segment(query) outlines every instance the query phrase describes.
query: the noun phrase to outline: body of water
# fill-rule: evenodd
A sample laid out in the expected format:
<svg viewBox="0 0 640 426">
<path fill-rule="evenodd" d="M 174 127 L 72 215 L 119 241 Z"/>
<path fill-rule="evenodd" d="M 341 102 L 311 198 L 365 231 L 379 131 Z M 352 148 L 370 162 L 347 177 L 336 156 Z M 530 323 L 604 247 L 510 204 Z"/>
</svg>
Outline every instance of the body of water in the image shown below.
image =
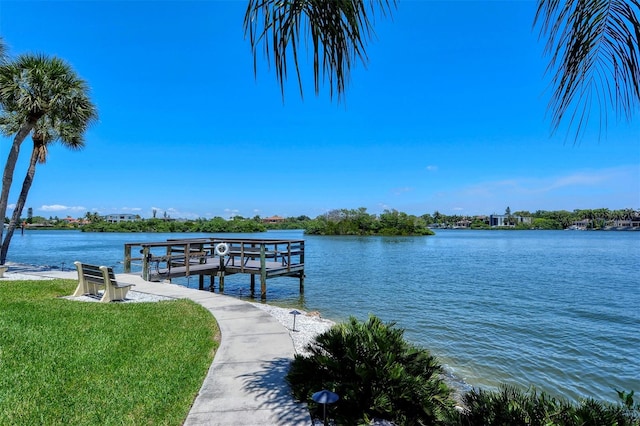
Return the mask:
<svg viewBox="0 0 640 426">
<path fill-rule="evenodd" d="M 222 237 L 305 239 L 305 295 L 299 295 L 297 278 L 281 278 L 268 280 L 268 303 L 320 311 L 324 317 L 340 321 L 352 316 L 362 319 L 374 314 L 405 329 L 409 340 L 432 351 L 456 376 L 472 386 L 495 388 L 503 383 L 538 389 L 575 400 L 586 397 L 616 402 L 615 389 L 640 392 L 640 232 L 546 231 L 496 231 L 440 230 L 432 237 L 328 237 L 306 236 L 300 231 L 277 231 L 260 234 L 217 234 Z M 71 269 L 75 260 L 112 266 L 122 272 L 124 242 L 160 241 L 170 238 L 213 236 L 209 234 L 136 234 L 86 233 L 67 231 L 28 231 L 14 236 L 8 258 L 11 262 Z M 244 297 L 248 294 L 249 280 L 247 276 L 237 275 L 225 279 L 226 294 Z M 198 286 L 195 278 L 183 285 Z"/>
</svg>

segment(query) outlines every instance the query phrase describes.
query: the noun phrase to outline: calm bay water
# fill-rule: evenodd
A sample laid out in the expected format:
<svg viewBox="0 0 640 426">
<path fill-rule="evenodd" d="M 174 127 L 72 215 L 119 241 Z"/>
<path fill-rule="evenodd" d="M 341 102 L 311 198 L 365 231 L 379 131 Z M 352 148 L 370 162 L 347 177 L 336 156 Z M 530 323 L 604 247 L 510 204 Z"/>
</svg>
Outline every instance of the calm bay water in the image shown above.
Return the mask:
<svg viewBox="0 0 640 426">
<path fill-rule="evenodd" d="M 298 295 L 298 279 L 284 278 L 268 280 L 268 303 L 320 311 L 324 317 L 340 322 L 352 315 L 364 320 L 370 313 L 403 327 L 409 340 L 432 351 L 457 376 L 470 385 L 494 388 L 502 383 L 535 388 L 574 399 L 585 397 L 616 401 L 615 389 L 640 391 L 640 232 L 499 231 L 440 230 L 434 237 L 324 237 L 304 236 L 301 231 L 281 231 L 262 234 L 224 234 L 216 236 L 306 239 L 305 270 L 305 295 Z M 161 241 L 169 238 L 211 236 L 207 234 L 100 234 L 65 231 L 34 231 L 14 236 L 8 258 L 9 262 L 70 268 L 75 260 L 108 265 L 121 272 L 124 242 Z M 238 275 L 226 278 L 226 294 L 243 297 L 248 294 L 248 277 Z M 182 281 L 184 285 L 197 286 L 197 278 Z"/>
</svg>

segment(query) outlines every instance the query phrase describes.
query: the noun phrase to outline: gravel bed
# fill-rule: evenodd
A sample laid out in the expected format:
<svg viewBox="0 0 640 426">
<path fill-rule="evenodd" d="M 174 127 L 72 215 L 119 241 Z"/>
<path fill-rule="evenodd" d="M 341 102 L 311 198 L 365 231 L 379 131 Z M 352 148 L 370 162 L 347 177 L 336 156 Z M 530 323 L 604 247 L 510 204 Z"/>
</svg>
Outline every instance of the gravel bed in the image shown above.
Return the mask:
<svg viewBox="0 0 640 426">
<path fill-rule="evenodd" d="M 295 315 L 295 331 L 293 328 L 294 315 L 290 313 L 294 310 L 292 309 L 281 308 L 272 305 L 248 302 L 256 307 L 270 314 L 284 326 L 288 330 L 294 344 L 295 352 L 302 355 L 308 355 L 304 348 L 318 335 L 326 331 L 335 324 L 333 321 L 322 318 L 317 311 L 308 312 L 297 310 L 300 314 Z"/>
</svg>

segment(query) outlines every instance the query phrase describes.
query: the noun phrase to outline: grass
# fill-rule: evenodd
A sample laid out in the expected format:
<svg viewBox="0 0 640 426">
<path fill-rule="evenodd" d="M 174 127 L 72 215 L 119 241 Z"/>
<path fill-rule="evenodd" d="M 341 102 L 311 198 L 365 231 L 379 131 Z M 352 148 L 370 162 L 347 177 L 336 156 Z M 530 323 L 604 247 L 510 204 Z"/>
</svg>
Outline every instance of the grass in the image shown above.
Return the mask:
<svg viewBox="0 0 640 426">
<path fill-rule="evenodd" d="M 192 301 L 181 300 L 152 303 L 105 304 L 71 301 L 57 297 L 71 294 L 77 284 L 71 280 L 45 281 L 0 281 L 0 425 L 53 425 L 57 424 L 100 425 L 179 425 L 183 423 L 207 372 L 219 343 L 219 330 L 216 321 L 207 310 Z"/>
</svg>

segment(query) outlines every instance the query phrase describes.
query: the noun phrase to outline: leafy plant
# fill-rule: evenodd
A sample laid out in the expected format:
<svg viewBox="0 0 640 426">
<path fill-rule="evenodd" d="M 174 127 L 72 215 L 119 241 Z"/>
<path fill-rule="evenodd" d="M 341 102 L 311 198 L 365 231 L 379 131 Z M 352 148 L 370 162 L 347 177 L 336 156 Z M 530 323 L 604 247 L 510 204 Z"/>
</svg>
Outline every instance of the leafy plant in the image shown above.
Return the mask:
<svg viewBox="0 0 640 426">
<path fill-rule="evenodd" d="M 531 426 L 585 426 L 589 425 L 596 426 L 608 425 L 613 426 L 640 426 L 640 418 L 633 413 L 633 398 L 628 399 L 628 394 L 619 392 L 620 397 L 625 402 L 626 406 L 611 404 L 590 399 L 584 400 L 577 404 L 572 404 L 567 400 L 553 397 L 543 392 L 539 393 L 534 389 L 524 392 L 514 387 L 504 386 L 497 392 L 474 390 L 464 395 L 463 402 L 465 409 L 460 416 L 460 424 L 472 426 L 524 425 Z"/>
<path fill-rule="evenodd" d="M 352 317 L 345 323 L 337 325 L 317 337 L 307 348 L 309 356 L 296 355 L 287 378 L 297 399 L 309 403 L 311 407 L 316 406 L 310 398 L 313 393 L 322 389 L 329 389 L 341 397 L 330 412 L 339 424 L 357 424 L 375 418 L 391 420 L 397 424 L 439 424 L 452 416 L 453 410 L 451 391 L 441 378 L 442 368 L 428 351 L 409 344 L 404 338 L 404 330 L 396 327 L 394 323 L 385 324 L 378 317 L 370 316 L 366 322 L 360 322 Z"/>
</svg>

